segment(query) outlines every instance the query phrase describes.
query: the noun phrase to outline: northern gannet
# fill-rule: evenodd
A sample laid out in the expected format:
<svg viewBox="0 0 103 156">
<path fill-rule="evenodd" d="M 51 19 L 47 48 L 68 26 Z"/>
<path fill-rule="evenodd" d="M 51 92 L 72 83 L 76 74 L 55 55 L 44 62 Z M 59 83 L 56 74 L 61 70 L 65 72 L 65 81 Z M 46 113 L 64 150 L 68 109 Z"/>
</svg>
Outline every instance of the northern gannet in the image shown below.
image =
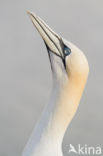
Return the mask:
<svg viewBox="0 0 103 156">
<path fill-rule="evenodd" d="M 77 110 L 83 91 L 87 80 L 89 69 L 88 61 L 82 51 L 73 44 L 65 39 L 61 37 L 57 34 L 40 18 L 34 13 L 32 12 L 28 12 L 29 15 L 34 25 L 40 34 L 47 48 L 48 53 L 50 61 L 53 78 L 53 87 L 51 96 L 49 104 L 47 106 L 43 112 L 40 120 L 36 126 L 34 131 L 27 144 L 26 148 L 25 148 L 22 156 L 63 156 L 62 148 L 61 148 L 64 135 L 67 128 L 75 114 Z"/>
</svg>

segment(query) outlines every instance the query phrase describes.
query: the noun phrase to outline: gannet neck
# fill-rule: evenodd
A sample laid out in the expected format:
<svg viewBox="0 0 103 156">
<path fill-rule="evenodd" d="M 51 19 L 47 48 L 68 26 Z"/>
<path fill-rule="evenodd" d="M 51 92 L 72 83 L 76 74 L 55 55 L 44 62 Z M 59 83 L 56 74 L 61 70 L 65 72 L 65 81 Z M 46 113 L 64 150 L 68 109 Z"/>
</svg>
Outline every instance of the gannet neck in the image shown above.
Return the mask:
<svg viewBox="0 0 103 156">
<path fill-rule="evenodd" d="M 74 84 L 74 80 L 73 83 L 71 80 L 67 80 L 66 83 L 62 83 L 58 85 L 54 85 L 53 87 L 52 94 L 50 101 L 50 102 L 43 113 L 40 121 L 38 125 L 37 126 L 35 131 L 30 139 L 23 156 L 42 156 L 40 155 L 47 156 L 54 156 L 52 155 L 58 156 L 62 156 L 62 149 L 61 151 L 62 142 L 65 132 L 74 115 L 76 111 L 82 94 L 84 87 L 85 83 L 81 83 L 77 85 L 78 84 Z"/>
</svg>

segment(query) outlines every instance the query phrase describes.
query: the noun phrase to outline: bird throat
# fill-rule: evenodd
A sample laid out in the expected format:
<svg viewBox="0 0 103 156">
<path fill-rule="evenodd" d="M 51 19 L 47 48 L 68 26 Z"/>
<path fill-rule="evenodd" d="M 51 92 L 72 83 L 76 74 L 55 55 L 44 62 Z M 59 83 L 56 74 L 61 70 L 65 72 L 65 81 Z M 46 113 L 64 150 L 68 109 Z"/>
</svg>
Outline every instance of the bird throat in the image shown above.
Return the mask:
<svg viewBox="0 0 103 156">
<path fill-rule="evenodd" d="M 84 86 L 85 83 L 76 84 L 67 80 L 65 84 L 54 85 L 56 84 L 54 82 L 52 93 L 52 95 L 50 99 L 50 103 L 47 106 L 43 112 L 40 120 L 36 126 L 34 131 L 25 149 L 24 154 L 23 156 L 54 156 L 52 155 L 58 156 L 62 156 L 62 153 L 61 148 L 64 135 L 66 130 L 72 119 L 75 114 L 76 110 L 77 110 L 80 99 L 85 85 Z"/>
</svg>

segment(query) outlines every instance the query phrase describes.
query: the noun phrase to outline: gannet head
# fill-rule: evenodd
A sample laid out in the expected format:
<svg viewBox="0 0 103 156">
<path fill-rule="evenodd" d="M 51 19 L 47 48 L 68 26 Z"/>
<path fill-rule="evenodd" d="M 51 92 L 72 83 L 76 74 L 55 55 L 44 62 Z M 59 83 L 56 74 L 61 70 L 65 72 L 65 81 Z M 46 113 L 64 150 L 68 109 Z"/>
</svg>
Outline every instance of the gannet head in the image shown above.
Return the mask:
<svg viewBox="0 0 103 156">
<path fill-rule="evenodd" d="M 85 56 L 82 51 L 73 44 L 70 42 L 61 37 L 57 34 L 46 24 L 45 24 L 43 20 L 41 20 L 38 16 L 31 12 L 28 12 L 29 15 L 33 23 L 43 39 L 47 48 L 51 65 L 52 70 L 55 78 L 56 79 L 60 81 L 65 78 L 66 78 L 67 81 L 68 79 L 77 83 L 81 81 L 86 81 L 88 74 L 89 69 L 88 62 Z"/>
<path fill-rule="evenodd" d="M 63 43 L 68 47 L 71 49 L 71 53 L 65 57 L 66 67 L 66 71 L 69 78 L 69 80 L 70 80 L 77 83 L 82 83 L 82 81 L 86 81 L 87 77 L 88 77 L 89 67 L 87 59 L 83 52 L 77 47 L 73 44 L 72 43 L 67 41 L 64 39 L 63 38 Z"/>
</svg>

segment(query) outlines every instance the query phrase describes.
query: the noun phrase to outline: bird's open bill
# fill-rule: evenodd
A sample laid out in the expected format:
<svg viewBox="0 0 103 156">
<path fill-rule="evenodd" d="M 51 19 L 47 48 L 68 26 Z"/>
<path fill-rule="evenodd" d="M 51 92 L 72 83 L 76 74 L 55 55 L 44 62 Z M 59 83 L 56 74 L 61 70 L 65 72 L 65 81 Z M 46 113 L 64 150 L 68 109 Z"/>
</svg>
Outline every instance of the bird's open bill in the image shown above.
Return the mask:
<svg viewBox="0 0 103 156">
<path fill-rule="evenodd" d="M 64 58 L 63 51 L 63 45 L 64 47 L 62 40 L 59 36 L 58 34 L 57 34 L 50 28 L 49 27 L 47 24 L 36 15 L 33 13 L 28 11 L 28 13 L 33 23 L 43 39 L 47 46 L 52 52 L 61 57 Z"/>
</svg>

